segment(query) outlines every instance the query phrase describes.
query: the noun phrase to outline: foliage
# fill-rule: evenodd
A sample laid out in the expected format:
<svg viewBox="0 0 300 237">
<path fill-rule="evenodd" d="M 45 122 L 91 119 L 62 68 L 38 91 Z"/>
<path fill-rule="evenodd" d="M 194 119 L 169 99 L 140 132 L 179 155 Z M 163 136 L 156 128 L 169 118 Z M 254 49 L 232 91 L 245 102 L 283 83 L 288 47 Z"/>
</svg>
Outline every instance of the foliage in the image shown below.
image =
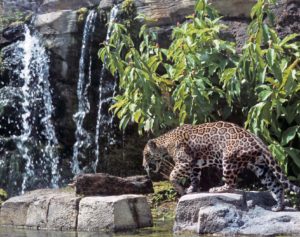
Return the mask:
<svg viewBox="0 0 300 237">
<path fill-rule="evenodd" d="M 232 44 L 221 39 L 219 35 L 221 29 L 226 27 L 219 23 L 218 14 L 204 1 L 198 1 L 195 15 L 188 17 L 189 21 L 174 28 L 172 38 L 172 43 L 169 49 L 160 48 L 156 41 L 157 37 L 154 32 L 143 25 L 139 35 L 141 43 L 137 46 L 124 25 L 115 23 L 113 33 L 108 44 L 101 49 L 99 54 L 102 60 L 107 57 L 107 66 L 113 75 L 117 73 L 120 79 L 120 87 L 123 93 L 116 97 L 116 102 L 112 108 L 121 120 L 120 125 L 124 129 L 130 121 L 138 122 L 140 134 L 144 131 L 157 131 L 162 128 L 181 124 L 185 122 L 198 123 L 221 117 L 226 120 L 233 97 L 239 94 L 239 88 L 233 83 L 222 83 L 227 78 L 222 76 L 224 70 L 235 65 L 234 48 Z M 227 94 L 227 90 L 231 86 L 235 87 Z"/>
<path fill-rule="evenodd" d="M 157 206 L 163 202 L 175 201 L 177 197 L 177 194 L 170 182 L 166 181 L 161 181 L 163 182 L 154 183 L 154 193 L 151 199 L 151 202 L 153 206 Z"/>
<path fill-rule="evenodd" d="M 149 199 L 151 206 L 153 217 L 159 219 L 163 220 L 168 219 L 173 219 L 174 215 L 174 211 L 177 199 L 177 194 L 173 187 L 169 181 L 162 181 L 160 182 L 154 182 L 153 184 L 154 190 L 154 194 L 149 195 Z"/>
<path fill-rule="evenodd" d="M 81 23 L 82 21 L 83 23 L 88 12 L 88 9 L 85 7 L 81 7 L 83 8 L 78 9 L 76 12 L 78 16 L 77 18 L 77 22 Z"/>
<path fill-rule="evenodd" d="M 157 43 L 157 37 L 152 29 L 142 26 L 139 34 L 140 40 L 138 44 L 133 40 L 125 26 L 118 23 L 113 24 L 114 30 L 110 40 L 99 52 L 101 59 L 107 59 L 106 67 L 120 79 L 120 93 L 116 97 L 112 109 L 120 119 L 120 127 L 125 128 L 130 121 L 138 124 L 140 134 L 145 131 L 157 132 L 166 127 L 172 127 L 184 123 L 201 123 L 207 121 L 222 119 L 226 120 L 237 113 L 246 127 L 267 142 L 273 154 L 288 173 L 300 180 L 300 95 L 299 44 L 296 40 L 296 34 L 289 35 L 282 39 L 278 35 L 274 26 L 274 17 L 270 9 L 275 0 L 258 0 L 251 12 L 252 21 L 249 26 L 248 33 L 249 37 L 239 55 L 235 50 L 235 45 L 220 38 L 220 31 L 226 27 L 221 24 L 217 12 L 204 0 L 198 0 L 196 6 L 194 15 L 187 17 L 187 21 L 174 27 L 172 35 L 172 41 L 169 49 L 161 48 Z"/>
<path fill-rule="evenodd" d="M 6 12 L 2 14 L 0 14 L 0 31 L 1 31 L 6 27 L 13 23 L 24 22 L 22 21 L 27 20 L 26 14 L 21 12 L 17 10 L 13 11 L 12 13 L 12 11 Z"/>
<path fill-rule="evenodd" d="M 5 201 L 8 197 L 7 192 L 6 194 L 6 190 L 5 192 L 4 190 L 0 188 L 0 206 L 4 200 Z"/>
<path fill-rule="evenodd" d="M 246 102 L 248 107 L 252 106 L 247 117 L 246 126 L 252 131 L 260 136 L 270 145 L 269 147 L 274 155 L 287 172 L 291 159 L 293 162 L 293 173 L 298 175 L 298 180 L 300 177 L 300 146 L 299 142 L 300 134 L 300 76 L 299 63 L 300 53 L 299 42 L 293 42 L 297 35 L 293 34 L 289 35 L 282 39 L 278 37 L 277 33 L 272 26 L 274 17 L 269 9 L 269 3 L 259 0 L 253 8 L 251 14 L 254 19 L 249 27 L 249 39 L 244 47 L 237 71 L 239 77 L 245 80 L 245 86 L 252 95 L 252 101 L 248 98 Z M 268 21 L 262 19 L 265 12 L 268 17 Z"/>
</svg>

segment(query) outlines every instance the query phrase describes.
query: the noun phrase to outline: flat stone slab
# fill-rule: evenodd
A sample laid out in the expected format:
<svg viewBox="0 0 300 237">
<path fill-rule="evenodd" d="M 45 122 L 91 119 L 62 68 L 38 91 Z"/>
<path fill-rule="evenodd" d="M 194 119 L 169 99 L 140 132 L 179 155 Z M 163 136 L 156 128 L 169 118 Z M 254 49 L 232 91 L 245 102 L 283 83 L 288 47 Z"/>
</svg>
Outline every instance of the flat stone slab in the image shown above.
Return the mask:
<svg viewBox="0 0 300 237">
<path fill-rule="evenodd" d="M 87 196 L 112 195 L 135 194 L 146 194 L 154 192 L 152 183 L 149 177 L 145 176 L 118 177 L 118 176 L 109 175 L 105 173 L 94 173 L 92 174 L 81 174 L 75 177 L 73 183 L 69 186 L 74 186 L 76 194 Z"/>
<path fill-rule="evenodd" d="M 94 197 L 84 197 L 76 196 L 74 192 L 70 192 L 58 190 L 37 190 L 20 196 L 11 198 L 2 204 L 0 211 L 0 226 L 9 226 L 21 228 L 59 230 L 101 231 L 133 230 L 133 229 L 152 226 L 152 217 L 150 209 L 145 196 L 141 195 L 96 196 Z"/>
<path fill-rule="evenodd" d="M 238 193 L 224 193 L 220 194 L 214 193 L 202 193 L 186 195 L 180 199 L 177 206 L 174 228 L 174 232 L 182 232 L 186 231 L 193 232 L 200 234 L 209 234 L 234 235 L 238 234 L 245 235 L 281 235 L 279 234 L 291 235 L 300 234 L 300 212 L 296 211 L 291 208 L 286 208 L 286 210 L 279 212 L 274 212 L 269 209 L 276 203 L 269 192 L 240 192 Z"/>
</svg>

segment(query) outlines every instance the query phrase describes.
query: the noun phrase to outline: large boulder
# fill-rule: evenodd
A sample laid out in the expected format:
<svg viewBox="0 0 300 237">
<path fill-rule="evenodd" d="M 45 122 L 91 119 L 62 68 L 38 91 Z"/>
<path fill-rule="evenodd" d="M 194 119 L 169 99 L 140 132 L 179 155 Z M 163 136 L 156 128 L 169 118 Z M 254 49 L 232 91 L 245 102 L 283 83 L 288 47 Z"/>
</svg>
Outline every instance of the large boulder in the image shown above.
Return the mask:
<svg viewBox="0 0 300 237">
<path fill-rule="evenodd" d="M 82 7 L 91 7 L 96 5 L 99 4 L 99 0 L 71 0 L 73 1 L 67 0 L 43 0 L 43 3 L 40 5 L 39 10 L 41 12 L 52 12 L 61 10 L 78 9 Z"/>
<path fill-rule="evenodd" d="M 152 25 L 161 26 L 169 25 L 173 25 L 177 22 L 180 22 L 184 20 L 186 16 L 191 14 L 194 12 L 195 0 L 136 0 L 134 2 L 137 8 L 137 13 L 142 14 L 151 19 L 155 20 L 155 22 L 151 22 Z M 223 16 L 235 17 L 249 17 L 251 9 L 256 2 L 256 0 L 208 0 Z M 115 1 L 113 0 L 104 0 L 100 2 L 99 8 L 106 9 L 111 8 Z"/>
<path fill-rule="evenodd" d="M 154 192 L 152 183 L 148 176 L 135 176 L 127 177 L 123 178 L 123 177 L 114 176 L 103 173 L 97 173 L 95 174 L 82 174 L 75 177 L 73 185 L 75 186 L 76 194 L 88 196 L 99 195 L 110 195 L 133 194 L 145 194 Z"/>
<path fill-rule="evenodd" d="M 174 231 L 177 232 L 191 231 L 200 234 L 222 234 L 233 235 L 237 234 L 246 235 L 277 235 L 284 234 L 291 235 L 300 233 L 300 213 L 288 207 L 285 211 L 277 212 L 270 211 L 271 207 L 276 203 L 269 192 L 240 192 L 238 193 L 225 193 L 221 194 L 207 193 L 192 194 L 183 196 L 179 201 L 176 212 Z"/>
</svg>

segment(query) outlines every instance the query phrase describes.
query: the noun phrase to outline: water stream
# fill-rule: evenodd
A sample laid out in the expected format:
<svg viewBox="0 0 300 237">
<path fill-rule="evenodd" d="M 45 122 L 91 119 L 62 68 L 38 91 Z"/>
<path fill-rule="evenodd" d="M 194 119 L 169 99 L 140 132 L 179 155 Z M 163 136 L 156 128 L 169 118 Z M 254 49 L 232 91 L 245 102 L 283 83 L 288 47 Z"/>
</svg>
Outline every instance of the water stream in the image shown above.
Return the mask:
<svg viewBox="0 0 300 237">
<path fill-rule="evenodd" d="M 38 34 L 34 32 L 32 33 L 26 24 L 24 27 L 24 40 L 17 43 L 12 56 L 18 63 L 18 67 L 10 69 L 19 77 L 14 79 L 18 82 L 11 83 L 10 87 L 19 90 L 20 98 L 20 105 L 17 109 L 19 114 L 16 119 L 19 120 L 20 127 L 16 127 L 20 132 L 11 136 L 14 141 L 18 150 L 18 153 L 24 162 L 24 167 L 21 193 L 34 186 L 45 187 L 58 187 L 58 183 L 60 178 L 58 168 L 59 157 L 57 151 L 58 145 L 58 141 L 55 134 L 55 129 L 52 120 L 53 111 L 52 98 L 49 79 L 49 58 Z"/>
<path fill-rule="evenodd" d="M 104 80 L 106 73 L 105 64 L 106 66 L 106 60 L 104 60 L 101 71 L 99 81 L 100 81 L 99 90 L 99 100 L 97 118 L 96 127 L 95 142 L 96 146 L 95 155 L 95 161 L 92 168 L 96 173 L 100 157 L 100 135 L 102 131 L 103 126 L 105 126 L 107 131 L 113 131 L 113 115 L 109 115 L 109 118 L 104 118 L 104 107 L 105 105 L 107 110 L 112 101 L 115 94 L 116 89 L 117 85 L 117 81 L 115 80 L 108 86 L 104 86 Z M 112 31 L 112 26 L 116 19 L 119 11 L 119 5 L 115 5 L 111 10 L 110 15 L 107 32 L 105 42 L 109 41 Z M 108 143 L 109 145 L 114 143 L 114 139 L 109 132 L 107 133 L 108 139 Z M 106 114 L 109 111 L 105 111 Z M 105 125 L 102 123 L 105 121 Z"/>
<path fill-rule="evenodd" d="M 86 114 L 90 111 L 90 104 L 88 98 L 88 90 L 90 86 L 91 82 L 92 73 L 91 72 L 92 61 L 91 50 L 92 36 L 95 29 L 95 21 L 97 16 L 97 12 L 95 10 L 91 10 L 88 15 L 85 22 L 83 35 L 82 42 L 81 53 L 79 65 L 79 73 L 77 89 L 78 107 L 78 112 L 74 116 L 74 120 L 76 124 L 76 129 L 75 133 L 76 141 L 73 147 L 72 170 L 73 174 L 79 174 L 81 171 L 80 164 L 80 160 L 85 159 L 85 156 L 92 143 L 92 141 L 89 133 L 84 129 L 83 125 Z"/>
</svg>

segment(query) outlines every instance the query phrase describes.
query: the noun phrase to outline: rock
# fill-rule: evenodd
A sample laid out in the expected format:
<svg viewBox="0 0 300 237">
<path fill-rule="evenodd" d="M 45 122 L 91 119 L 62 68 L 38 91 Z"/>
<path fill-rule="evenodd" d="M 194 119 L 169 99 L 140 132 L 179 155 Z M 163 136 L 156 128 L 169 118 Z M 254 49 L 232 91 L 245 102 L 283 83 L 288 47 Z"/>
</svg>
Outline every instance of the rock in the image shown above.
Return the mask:
<svg viewBox="0 0 300 237">
<path fill-rule="evenodd" d="M 3 0 L 3 5 L 4 11 L 9 12 L 13 11 L 13 10 L 29 12 L 52 12 L 60 10 L 77 9 L 83 7 L 90 7 L 95 6 L 99 4 L 99 0 L 71 0 L 73 1 L 67 0 L 24 0 L 20 1 L 10 0 Z"/>
<path fill-rule="evenodd" d="M 37 15 L 37 16 L 34 22 L 34 26 L 38 29 L 41 34 L 45 35 L 52 34 L 50 35 L 57 34 L 62 34 L 73 33 L 78 31 L 77 24 L 77 15 L 76 11 L 68 10 L 61 10 L 59 11 L 42 14 Z"/>
<path fill-rule="evenodd" d="M 198 194 L 192 194 L 181 197 L 177 205 L 175 221 L 174 227 L 174 231 L 178 232 L 179 231 L 186 230 L 190 231 L 197 232 L 198 227 L 199 211 L 202 208 L 209 206 L 213 206 L 220 202 L 232 206 L 238 206 L 242 209 L 246 208 L 246 204 L 244 200 L 242 195 L 236 194 L 230 194 L 226 195 L 220 194 L 200 193 Z"/>
<path fill-rule="evenodd" d="M 95 174 L 82 174 L 75 177 L 73 185 L 75 186 L 76 194 L 85 195 L 111 195 L 132 194 L 141 194 L 152 193 L 154 192 L 152 183 L 150 179 L 146 176 L 135 176 L 123 178 L 102 173 Z"/>
<path fill-rule="evenodd" d="M 9 26 L 2 31 L 2 36 L 7 40 L 10 42 L 14 42 L 23 38 L 24 36 L 24 25 L 23 23 L 20 23 L 16 24 Z"/>
<path fill-rule="evenodd" d="M 242 235 L 263 235 L 298 234 L 300 231 L 300 213 L 289 208 L 281 212 L 276 212 L 270 211 L 271 207 L 276 203 L 269 192 L 239 192 L 237 193 L 225 193 L 221 194 L 207 193 L 192 194 L 184 196 L 180 199 L 177 207 L 174 228 L 175 232 L 191 231 L 200 234 L 220 234 L 233 235 L 237 234 Z"/>
<path fill-rule="evenodd" d="M 51 193 L 53 193 L 48 190 L 37 190 L 39 191 L 30 192 L 25 194 L 25 195 L 13 197 L 9 199 L 2 204 L 0 215 L 0 225 L 18 226 L 22 226 L 22 227 L 26 226 L 27 220 L 27 215 L 31 204 L 35 205 L 36 206 L 40 206 L 44 205 L 43 200 L 38 198 L 42 196 L 46 198 L 47 198 L 47 194 Z M 39 213 L 40 217 L 44 218 L 42 213 Z M 40 208 L 36 207 L 35 209 L 36 211 Z M 31 208 L 32 211 L 35 208 Z M 46 219 L 44 219 L 40 221 L 44 221 Z"/>
<path fill-rule="evenodd" d="M 152 218 L 150 208 L 145 197 L 141 195 L 129 195 L 97 197 L 88 197 L 84 198 L 76 196 L 74 192 L 58 190 L 37 190 L 25 194 L 21 196 L 11 198 L 2 204 L 0 211 L 0 226 L 9 226 L 34 229 L 61 230 L 99 231 L 104 230 L 114 231 L 121 230 L 128 230 L 145 227 L 152 226 Z"/>
<path fill-rule="evenodd" d="M 73 194 L 61 194 L 63 195 L 56 196 L 52 198 L 48 209 L 47 225 L 47 229 L 64 230 L 75 230 L 77 227 L 77 220 L 79 209 L 79 203 L 81 199 L 81 197 L 77 197 Z"/>
<path fill-rule="evenodd" d="M 186 16 L 191 14 L 194 12 L 195 0 L 163 0 L 165 1 L 157 0 L 135 0 L 135 4 L 137 8 L 137 14 L 143 14 L 147 17 L 156 21 L 149 24 L 157 26 L 176 24 L 176 22 L 182 22 Z M 236 17 L 249 17 L 251 9 L 256 2 L 256 0 L 209 0 L 210 3 L 219 11 L 221 15 L 225 16 Z M 100 2 L 99 8 L 106 9 L 111 8 L 114 3 L 114 0 L 104 0 Z"/>
<path fill-rule="evenodd" d="M 73 1 L 67 0 L 44 0 L 42 4 L 41 4 L 39 8 L 40 12 L 52 12 L 60 10 L 66 10 L 71 9 L 73 10 L 78 9 L 84 7 L 88 7 L 97 6 L 95 5 L 99 4 L 99 0 L 71 0 Z"/>
<path fill-rule="evenodd" d="M 238 232 L 239 234 L 256 235 L 265 235 L 272 236 L 276 235 L 276 236 L 284 234 L 285 235 L 298 235 L 300 232 L 300 212 L 292 211 L 273 212 L 268 210 L 263 209 L 262 207 L 257 206 L 253 209 L 250 209 L 247 215 L 243 216 L 244 225 L 240 229 Z"/>
<path fill-rule="evenodd" d="M 252 8 L 256 3 L 258 1 L 254 0 L 209 0 L 209 1 L 212 5 L 214 7 L 218 10 L 221 15 L 228 17 L 250 17 L 250 13 Z"/>
<path fill-rule="evenodd" d="M 47 222 L 47 215 L 48 207 L 50 203 L 50 201 L 53 196 L 54 195 L 50 195 L 48 196 L 42 196 L 35 198 L 38 200 L 33 200 L 32 204 L 31 202 L 30 204 L 27 211 L 27 216 L 25 226 L 31 227 L 35 227 L 38 229 L 42 228 L 46 228 Z"/>
<path fill-rule="evenodd" d="M 143 227 L 152 226 L 152 221 L 151 212 L 145 197 L 138 195 L 122 195 L 120 196 L 96 197 L 91 197 L 83 198 L 80 203 L 79 209 L 78 224 L 78 230 L 100 231 L 107 230 L 112 231 L 125 230 L 139 228 Z"/>
</svg>

